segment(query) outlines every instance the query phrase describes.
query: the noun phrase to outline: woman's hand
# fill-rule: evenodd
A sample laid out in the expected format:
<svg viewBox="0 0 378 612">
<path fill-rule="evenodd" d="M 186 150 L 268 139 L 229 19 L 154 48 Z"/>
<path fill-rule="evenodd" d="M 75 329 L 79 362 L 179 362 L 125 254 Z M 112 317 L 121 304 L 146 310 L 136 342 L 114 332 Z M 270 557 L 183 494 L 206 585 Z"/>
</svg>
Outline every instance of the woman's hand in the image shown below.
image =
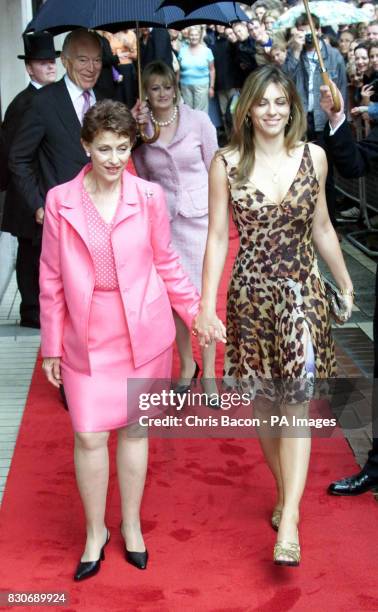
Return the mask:
<svg viewBox="0 0 378 612">
<path fill-rule="evenodd" d="M 351 113 L 352 117 L 358 117 L 360 114 L 367 113 L 368 109 L 368 106 L 357 106 L 359 107 L 354 107 L 351 109 Z"/>
<path fill-rule="evenodd" d="M 361 89 L 361 93 L 362 103 L 363 106 L 369 105 L 371 96 L 374 94 L 375 90 L 374 86 L 369 84 L 365 84 Z"/>
<path fill-rule="evenodd" d="M 43 360 L 42 367 L 49 382 L 54 386 L 58 388 L 62 383 L 60 363 L 61 363 L 61 357 L 49 357 L 44 359 Z"/>
<path fill-rule="evenodd" d="M 207 347 L 213 342 L 213 340 L 225 343 L 226 341 L 226 329 L 222 321 L 217 316 L 215 312 L 211 313 L 205 311 L 201 311 L 194 321 L 193 328 L 193 335 L 198 336 L 200 346 Z"/>
<path fill-rule="evenodd" d="M 351 317 L 352 315 L 354 299 L 353 295 L 347 295 L 343 294 L 342 297 L 342 301 L 345 306 L 346 310 L 345 314 L 342 318 L 343 323 L 347 322 Z"/>
<path fill-rule="evenodd" d="M 131 110 L 132 115 L 138 124 L 143 126 L 149 123 L 149 108 L 146 102 L 138 100 L 134 106 Z"/>
</svg>

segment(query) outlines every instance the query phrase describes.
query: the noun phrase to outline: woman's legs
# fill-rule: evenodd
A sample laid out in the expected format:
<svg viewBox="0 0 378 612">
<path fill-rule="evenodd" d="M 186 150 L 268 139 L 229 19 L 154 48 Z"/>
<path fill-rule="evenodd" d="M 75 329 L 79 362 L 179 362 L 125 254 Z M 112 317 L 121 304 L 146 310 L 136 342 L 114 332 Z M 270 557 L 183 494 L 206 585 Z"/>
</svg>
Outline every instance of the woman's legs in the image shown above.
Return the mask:
<svg viewBox="0 0 378 612">
<path fill-rule="evenodd" d="M 140 509 L 144 488 L 147 468 L 148 454 L 148 437 L 129 437 L 127 427 L 118 430 L 117 461 L 118 478 L 121 497 L 122 515 L 122 532 L 129 551 L 142 552 L 146 551 L 140 525 Z"/>
<path fill-rule="evenodd" d="M 106 499 L 108 485 L 109 471 L 108 448 L 107 444 L 109 435 L 108 431 L 98 433 L 75 433 L 75 442 L 74 457 L 77 483 L 84 509 L 86 519 L 87 541 L 81 561 L 96 561 L 99 557 L 101 548 L 104 544 L 106 539 L 105 517 Z"/>
<path fill-rule="evenodd" d="M 253 416 L 260 419 L 260 426 L 257 430 L 259 437 L 259 441 L 265 458 L 275 480 L 277 493 L 275 508 L 281 510 L 283 505 L 284 498 L 284 494 L 281 470 L 280 461 L 280 433 L 279 428 L 273 429 L 270 419 L 271 416 L 276 416 L 279 411 L 276 402 L 272 402 L 264 398 L 257 397 L 254 403 L 254 409 Z M 269 422 L 266 424 L 262 423 L 265 420 Z"/>
<path fill-rule="evenodd" d="M 193 109 L 195 108 L 194 103 L 194 90 L 193 86 L 189 85 L 181 85 L 180 88 L 182 97 L 185 104 L 186 104 Z"/>
<path fill-rule="evenodd" d="M 176 339 L 180 360 L 180 378 L 177 384 L 185 384 L 189 385 L 195 371 L 195 362 L 193 356 L 191 334 L 182 319 L 175 313 L 173 313 L 176 326 Z M 202 382 L 203 389 L 205 393 L 218 393 L 215 381 L 215 364 L 216 344 L 214 341 L 209 347 L 201 349 L 203 377 Z"/>
<path fill-rule="evenodd" d="M 298 534 L 297 529 L 299 518 L 299 508 L 307 477 L 311 446 L 310 429 L 291 427 L 283 425 L 291 437 L 271 437 L 275 433 L 264 430 L 259 432 L 260 443 L 269 467 L 276 481 L 277 493 L 276 508 L 281 510 L 281 516 L 279 522 L 277 541 L 284 541 L 298 544 Z M 303 404 L 296 404 L 291 407 L 282 409 L 282 415 L 286 417 L 291 424 L 293 415 L 298 418 L 308 418 L 308 401 Z M 254 410 L 254 416 L 260 419 L 264 418 L 269 420 L 269 415 L 264 417 L 259 410 Z M 283 554 L 279 556 L 281 560 L 292 560 L 289 556 Z"/>
<path fill-rule="evenodd" d="M 173 314 L 176 327 L 176 341 L 178 349 L 180 361 L 180 378 L 177 384 L 190 384 L 190 381 L 195 371 L 195 363 L 193 357 L 191 339 L 191 334 L 183 321 L 174 311 Z"/>
<path fill-rule="evenodd" d="M 311 448 L 311 442 L 310 431 L 308 437 L 298 437 L 294 436 L 289 438 L 280 438 L 279 459 L 282 478 L 284 500 L 278 534 L 277 541 L 286 541 L 298 543 L 298 538 L 297 527 L 299 519 L 299 506 L 303 493 L 307 477 Z M 297 414 L 300 419 L 301 417 L 300 410 Z M 306 419 L 307 410 L 304 415 Z"/>
</svg>

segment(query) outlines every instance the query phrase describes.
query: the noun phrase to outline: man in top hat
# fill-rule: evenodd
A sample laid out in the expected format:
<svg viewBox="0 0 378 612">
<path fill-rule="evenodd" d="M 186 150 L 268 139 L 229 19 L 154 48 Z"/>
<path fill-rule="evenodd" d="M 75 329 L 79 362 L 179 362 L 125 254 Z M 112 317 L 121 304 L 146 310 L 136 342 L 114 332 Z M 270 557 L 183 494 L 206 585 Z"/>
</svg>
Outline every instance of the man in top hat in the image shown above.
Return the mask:
<svg viewBox="0 0 378 612">
<path fill-rule="evenodd" d="M 41 88 L 55 81 L 56 77 L 56 59 L 61 53 L 55 51 L 53 37 L 47 31 L 23 36 L 25 53 L 17 57 L 25 62 L 25 67 L 30 79 L 28 87 L 18 94 L 9 105 L 0 131 L 0 190 L 6 191 L 3 220 L 1 229 L 18 237 L 18 251 L 16 265 L 17 282 L 21 297 L 20 313 L 22 326 L 39 328 L 38 272 L 41 234 L 41 226 L 36 222 L 35 215 L 29 210 L 24 197 L 19 193 L 8 169 L 9 152 L 22 118 L 31 104 L 33 98 Z"/>
</svg>

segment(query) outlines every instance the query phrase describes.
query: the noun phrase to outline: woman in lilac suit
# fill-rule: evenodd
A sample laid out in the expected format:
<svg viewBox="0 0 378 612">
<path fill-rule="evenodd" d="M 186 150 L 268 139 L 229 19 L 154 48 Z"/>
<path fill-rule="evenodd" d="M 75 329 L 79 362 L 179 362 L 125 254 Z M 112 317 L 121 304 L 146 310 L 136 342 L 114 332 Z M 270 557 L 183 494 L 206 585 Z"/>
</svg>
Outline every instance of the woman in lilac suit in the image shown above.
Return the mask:
<svg viewBox="0 0 378 612">
<path fill-rule="evenodd" d="M 143 73 L 143 86 L 150 109 L 150 125 L 146 127 L 146 132 L 151 132 L 154 124 L 160 126 L 160 135 L 156 143 L 140 145 L 133 153 L 133 159 L 139 175 L 146 179 L 159 183 L 164 189 L 167 199 L 173 245 L 180 257 L 183 267 L 198 290 L 201 290 L 202 267 L 207 238 L 208 220 L 208 172 L 212 158 L 218 147 L 215 129 L 206 113 L 192 109 L 184 104 L 179 104 L 179 92 L 175 74 L 167 65 L 160 61 L 156 61 L 147 65 Z M 174 313 L 177 334 L 176 339 L 181 361 L 180 381 L 175 391 L 183 393 L 189 391 L 191 379 L 199 375 L 199 367 L 193 358 L 190 333 L 179 315 Z M 210 394 L 217 391 L 214 383 L 215 373 L 215 343 L 202 350 L 203 372 L 202 384 L 204 391 Z"/>
<path fill-rule="evenodd" d="M 136 123 L 125 105 L 108 100 L 96 104 L 86 114 L 82 130 L 82 143 L 91 161 L 76 178 L 51 190 L 47 196 L 40 267 L 40 296 L 43 367 L 50 382 L 58 388 L 63 382 L 75 434 L 75 462 L 77 482 L 86 515 L 87 535 L 86 547 L 75 574 L 75 580 L 82 580 L 98 573 L 110 532 L 105 526 L 105 510 L 109 471 L 107 442 L 110 430 L 116 429 L 118 433 L 117 464 L 122 506 L 122 532 L 126 546 L 126 560 L 140 569 L 146 569 L 148 555 L 141 532 L 139 514 L 147 466 L 147 437 L 131 437 L 127 426 L 138 420 L 128 394 L 128 379 L 170 379 L 172 363 L 172 345 L 175 335 L 172 307 L 190 328 L 198 307 L 199 296 L 181 267 L 177 255 L 170 246 L 170 230 L 162 188 L 130 174 L 125 169 L 136 133 Z"/>
</svg>

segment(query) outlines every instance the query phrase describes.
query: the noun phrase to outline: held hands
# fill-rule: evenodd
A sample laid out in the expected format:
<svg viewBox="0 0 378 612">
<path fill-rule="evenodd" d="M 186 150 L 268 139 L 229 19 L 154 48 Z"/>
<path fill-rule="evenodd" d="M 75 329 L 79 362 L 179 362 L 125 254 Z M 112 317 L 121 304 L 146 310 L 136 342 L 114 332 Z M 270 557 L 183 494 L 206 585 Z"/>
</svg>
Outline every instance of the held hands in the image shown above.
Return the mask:
<svg viewBox="0 0 378 612">
<path fill-rule="evenodd" d="M 132 115 L 138 124 L 143 126 L 149 123 L 149 108 L 146 102 L 138 100 L 134 106 L 131 110 Z"/>
<path fill-rule="evenodd" d="M 334 83 L 333 84 L 339 96 L 340 102 L 340 110 L 337 112 L 334 111 L 333 106 L 333 100 L 330 88 L 326 85 L 322 85 L 320 88 L 320 103 L 321 107 L 328 117 L 332 128 L 336 127 L 341 121 L 344 115 L 344 101 L 340 91 Z"/>
<path fill-rule="evenodd" d="M 44 371 L 48 381 L 54 386 L 58 388 L 62 383 L 60 363 L 61 363 L 61 357 L 51 357 L 43 359 L 42 368 Z"/>
<path fill-rule="evenodd" d="M 193 325 L 193 335 L 198 336 L 200 346 L 204 347 L 208 347 L 214 340 L 220 342 L 226 343 L 226 329 L 222 321 L 217 316 L 215 312 L 201 311 L 199 315 L 196 318 Z"/>
</svg>

